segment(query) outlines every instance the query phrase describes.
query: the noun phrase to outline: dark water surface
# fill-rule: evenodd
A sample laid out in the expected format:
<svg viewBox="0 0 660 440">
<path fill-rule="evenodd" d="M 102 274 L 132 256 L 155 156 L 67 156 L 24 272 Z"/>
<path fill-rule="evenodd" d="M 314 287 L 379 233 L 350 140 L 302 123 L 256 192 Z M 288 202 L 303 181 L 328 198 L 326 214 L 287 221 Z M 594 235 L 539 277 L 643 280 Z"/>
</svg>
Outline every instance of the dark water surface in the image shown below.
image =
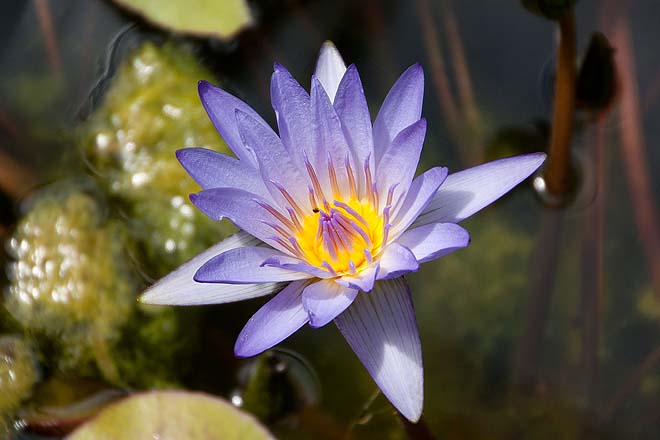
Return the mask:
<svg viewBox="0 0 660 440">
<path fill-rule="evenodd" d="M 582 1 L 576 7 L 579 55 L 585 52 L 592 31 L 603 32 L 615 49 L 619 85 L 616 103 L 597 119 L 582 111 L 573 143 L 579 185 L 573 202 L 561 210 L 544 208 L 529 182 L 464 224 L 473 237 L 470 248 L 426 265 L 411 277 L 422 342 L 425 371 L 425 423 L 440 438 L 658 438 L 660 434 L 660 222 L 660 148 L 660 4 L 653 0 L 625 1 Z M 307 88 L 322 41 L 333 39 L 346 61 L 358 65 L 373 116 L 399 73 L 415 61 L 424 65 L 426 82 L 424 112 L 429 124 L 421 168 L 446 164 L 452 171 L 506 155 L 546 149 L 552 97 L 555 29 L 552 23 L 530 14 L 516 1 L 272 1 L 253 1 L 258 24 L 231 43 L 179 38 L 223 84 L 274 123 L 268 92 L 273 60 L 284 64 Z M 82 158 L 78 129 L 100 103 L 120 62 L 145 40 L 162 44 L 171 38 L 137 20 L 120 12 L 108 2 L 97 0 L 49 2 L 55 41 L 50 49 L 39 27 L 34 2 L 7 2 L 0 20 L 0 163 L 0 234 L 7 241 L 34 187 L 74 175 L 92 174 Z M 319 402 L 300 411 L 287 403 L 267 417 L 273 431 L 283 438 L 406 438 L 400 421 L 333 325 L 317 330 L 305 328 L 282 344 L 299 400 Z M 248 363 L 232 359 L 233 339 L 264 299 L 189 311 L 196 348 L 176 376 L 179 385 L 228 397 L 236 394 Z M 47 355 L 40 360 L 44 376 L 58 375 Z M 136 285 L 144 286 L 159 274 L 146 270 Z M 26 169 L 13 178 L 14 162 Z M 138 267 L 144 257 L 138 251 L 134 255 Z"/>
</svg>

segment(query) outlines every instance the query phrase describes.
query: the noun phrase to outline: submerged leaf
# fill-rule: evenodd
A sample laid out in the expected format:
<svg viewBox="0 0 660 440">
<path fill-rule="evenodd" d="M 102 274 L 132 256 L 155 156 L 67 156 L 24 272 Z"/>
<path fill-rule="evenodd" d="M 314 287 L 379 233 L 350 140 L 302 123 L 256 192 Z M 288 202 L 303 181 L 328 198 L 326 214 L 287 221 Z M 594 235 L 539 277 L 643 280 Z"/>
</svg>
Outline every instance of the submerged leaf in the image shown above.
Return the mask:
<svg viewBox="0 0 660 440">
<path fill-rule="evenodd" d="M 200 393 L 177 391 L 156 391 L 136 395 L 109 407 L 92 420 L 81 427 L 68 437 L 69 440 L 104 439 L 148 439 L 152 438 L 200 440 L 205 439 L 246 440 L 269 439 L 273 437 L 253 417 L 235 408 L 224 400 Z"/>
<path fill-rule="evenodd" d="M 247 2 L 243 0 L 170 0 L 165 2 L 157 0 L 113 0 L 118 4 L 129 10 L 141 15 L 147 20 L 157 25 L 177 32 L 189 34 L 211 36 L 223 39 L 231 38 L 242 29 L 252 24 L 252 17 Z"/>
</svg>

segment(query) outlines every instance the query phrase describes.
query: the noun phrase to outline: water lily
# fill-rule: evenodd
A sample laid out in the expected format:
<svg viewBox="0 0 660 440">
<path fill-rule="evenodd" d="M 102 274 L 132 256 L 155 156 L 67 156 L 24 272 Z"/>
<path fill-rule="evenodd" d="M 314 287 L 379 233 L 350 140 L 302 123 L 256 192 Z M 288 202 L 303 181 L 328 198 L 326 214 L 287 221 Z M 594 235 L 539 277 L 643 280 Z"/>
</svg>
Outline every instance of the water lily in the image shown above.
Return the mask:
<svg viewBox="0 0 660 440">
<path fill-rule="evenodd" d="M 243 230 L 189 261 L 146 291 L 140 299 L 146 303 L 183 305 L 231 302 L 266 295 L 282 290 L 253 315 L 238 337 L 234 353 L 240 357 L 255 356 L 279 343 L 306 324 L 319 328 L 333 321 L 389 401 L 409 420 L 418 421 L 423 407 L 423 373 L 421 348 L 410 289 L 403 275 L 417 271 L 422 263 L 442 257 L 469 245 L 470 235 L 458 223 L 501 197 L 537 169 L 546 157 L 542 153 L 523 155 L 499 160 L 452 174 L 445 167 L 435 167 L 415 177 L 428 123 L 421 116 L 424 80 L 422 67 L 416 63 L 404 72 L 388 94 L 373 124 L 356 66 L 347 67 L 333 44 L 327 42 L 322 48 L 308 94 L 284 67 L 276 63 L 271 82 L 271 101 L 276 114 L 279 135 L 246 103 L 203 80 L 199 85 L 200 98 L 209 116 L 236 157 L 198 148 L 181 149 L 176 156 L 203 191 L 189 196 L 196 207 L 215 220 L 227 218 Z"/>
</svg>

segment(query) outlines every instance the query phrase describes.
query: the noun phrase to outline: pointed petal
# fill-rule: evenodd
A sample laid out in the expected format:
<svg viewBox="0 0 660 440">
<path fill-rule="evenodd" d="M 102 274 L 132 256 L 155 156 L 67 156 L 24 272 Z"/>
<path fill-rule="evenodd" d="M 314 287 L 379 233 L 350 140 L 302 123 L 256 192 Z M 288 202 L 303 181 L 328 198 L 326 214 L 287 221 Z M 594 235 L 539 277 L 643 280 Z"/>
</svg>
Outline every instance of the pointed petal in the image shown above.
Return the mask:
<svg viewBox="0 0 660 440">
<path fill-rule="evenodd" d="M 267 202 L 256 195 L 240 189 L 230 188 L 211 188 L 189 196 L 192 203 L 206 215 L 217 221 L 225 217 L 232 221 L 237 227 L 243 230 L 287 254 L 290 252 L 270 238 L 274 235 L 274 230 L 265 223 L 279 223 L 266 209 L 258 204 Z"/>
<path fill-rule="evenodd" d="M 276 114 L 279 132 L 282 142 L 291 155 L 291 159 L 301 170 L 305 170 L 303 159 L 302 150 L 312 145 L 312 129 L 310 96 L 293 77 L 286 68 L 279 64 L 275 64 L 275 70 L 271 78 L 271 103 Z"/>
<path fill-rule="evenodd" d="M 346 66 L 340 54 L 332 42 L 326 41 L 322 47 L 317 61 L 315 73 L 329 97 L 331 102 L 334 102 L 336 93 L 343 75 L 346 70 Z"/>
<path fill-rule="evenodd" d="M 232 157 L 212 150 L 201 148 L 187 148 L 176 151 L 176 157 L 193 179 L 204 189 L 220 187 L 230 187 L 239 188 L 267 198 L 271 198 L 258 170 L 252 165 Z"/>
<path fill-rule="evenodd" d="M 249 106 L 239 99 L 219 88 L 212 85 L 206 81 L 200 81 L 198 84 L 198 92 L 202 103 L 210 119 L 224 140 L 234 153 L 240 160 L 245 161 L 256 168 L 257 163 L 253 153 L 244 146 L 238 131 L 234 114 L 236 109 L 239 109 L 253 118 L 265 127 L 270 130 L 268 124 Z"/>
<path fill-rule="evenodd" d="M 397 278 L 408 273 L 419 271 L 419 264 L 412 251 L 406 247 L 398 243 L 394 242 L 387 246 L 380 259 L 380 269 L 378 273 L 377 280 L 383 280 Z"/>
<path fill-rule="evenodd" d="M 302 298 L 303 305 L 309 316 L 309 322 L 311 326 L 316 328 L 324 326 L 334 319 L 352 304 L 358 293 L 356 289 L 347 288 L 339 285 L 331 280 L 323 280 L 310 285 L 304 290 Z"/>
<path fill-rule="evenodd" d="M 288 337 L 308 322 L 308 315 L 302 304 L 302 294 L 309 281 L 294 281 L 263 306 L 252 316 L 238 336 L 234 349 L 235 355 L 239 357 L 248 357 L 256 355 L 274 346 Z"/>
<path fill-rule="evenodd" d="M 323 269 L 311 265 L 297 258 L 281 254 L 280 255 L 274 256 L 263 262 L 264 266 L 269 266 L 284 269 L 291 271 L 308 273 L 311 276 L 324 279 L 333 277 L 334 275 Z"/>
<path fill-rule="evenodd" d="M 441 167 L 436 167 L 428 170 L 421 175 L 415 178 L 400 206 L 395 211 L 394 216 L 393 226 L 390 233 L 390 240 L 394 240 L 410 226 L 432 199 L 438 189 L 446 179 L 448 172 L 447 168 Z"/>
<path fill-rule="evenodd" d="M 370 294 L 359 295 L 351 306 L 335 320 L 337 326 L 384 394 L 403 416 L 413 422 L 417 421 L 421 415 L 423 403 L 423 372 L 421 346 L 409 287 L 403 278 L 378 282 Z"/>
<path fill-rule="evenodd" d="M 394 85 L 385 99 L 374 124 L 374 145 L 377 164 L 383 154 L 400 131 L 414 123 L 420 119 L 423 100 L 424 83 L 423 68 L 418 64 L 414 64 L 403 73 Z"/>
<path fill-rule="evenodd" d="M 418 263 L 422 263 L 443 257 L 459 249 L 467 247 L 470 242 L 470 236 L 467 230 L 456 224 L 450 223 L 432 223 L 416 228 L 410 229 L 403 233 L 396 241 L 396 242 L 411 250 Z"/>
<path fill-rule="evenodd" d="M 311 274 L 288 270 L 277 267 L 263 265 L 265 261 L 274 256 L 284 256 L 279 250 L 265 247 L 248 246 L 227 251 L 210 259 L 199 268 L 194 277 L 195 281 L 205 283 L 249 284 L 283 282 L 311 278 Z"/>
<path fill-rule="evenodd" d="M 370 292 L 373 288 L 377 276 L 379 272 L 379 262 L 374 262 L 373 264 L 365 268 L 358 274 L 354 276 L 343 276 L 335 280 L 336 283 L 348 288 L 358 289 L 363 292 Z"/>
<path fill-rule="evenodd" d="M 345 163 L 345 159 L 350 153 L 341 125 L 339 118 L 329 98 L 318 79 L 313 76 L 312 81 L 311 99 L 312 121 L 314 129 L 314 150 L 310 159 L 321 181 L 325 195 L 330 198 L 333 194 L 328 169 L 328 159 L 332 161 L 341 195 L 348 193 L 347 173 Z"/>
<path fill-rule="evenodd" d="M 227 238 L 185 263 L 144 291 L 139 298 L 140 302 L 148 304 L 167 305 L 189 305 L 218 304 L 244 300 L 272 294 L 281 288 L 281 284 L 221 285 L 197 283 L 193 281 L 193 276 L 202 264 L 214 255 L 243 246 L 253 246 L 261 242 L 246 232 L 242 231 Z"/>
<path fill-rule="evenodd" d="M 394 139 L 389 147 L 385 152 L 377 166 L 376 177 L 378 191 L 381 201 L 381 206 L 384 206 L 385 201 L 388 196 L 388 192 L 393 185 L 396 184 L 394 195 L 394 200 L 397 200 L 398 196 L 407 192 L 415 173 L 419 160 L 426 132 L 426 119 L 421 119 L 400 132 Z"/>
<path fill-rule="evenodd" d="M 245 145 L 254 151 L 266 186 L 275 200 L 285 203 L 282 195 L 273 182 L 286 186 L 287 191 L 292 195 L 301 206 L 308 204 L 307 180 L 303 178 L 299 168 L 292 162 L 291 155 L 284 147 L 280 139 L 276 134 L 262 126 L 260 123 L 244 112 L 237 110 L 235 116 L 239 132 Z"/>
<path fill-rule="evenodd" d="M 370 158 L 371 175 L 374 176 L 374 150 L 371 118 L 364 91 L 356 66 L 350 65 L 340 83 L 334 102 L 334 106 L 340 119 L 343 131 L 353 155 L 355 165 L 354 169 L 358 182 L 362 186 L 365 180 L 364 175 L 364 164 L 367 158 Z M 364 192 L 364 187 L 359 189 Z"/>
<path fill-rule="evenodd" d="M 444 183 L 415 223 L 414 226 L 419 226 L 430 223 L 444 222 L 455 223 L 463 220 L 487 206 L 508 192 L 539 168 L 546 158 L 546 153 L 533 153 L 511 157 L 490 162 L 449 175 Z"/>
</svg>

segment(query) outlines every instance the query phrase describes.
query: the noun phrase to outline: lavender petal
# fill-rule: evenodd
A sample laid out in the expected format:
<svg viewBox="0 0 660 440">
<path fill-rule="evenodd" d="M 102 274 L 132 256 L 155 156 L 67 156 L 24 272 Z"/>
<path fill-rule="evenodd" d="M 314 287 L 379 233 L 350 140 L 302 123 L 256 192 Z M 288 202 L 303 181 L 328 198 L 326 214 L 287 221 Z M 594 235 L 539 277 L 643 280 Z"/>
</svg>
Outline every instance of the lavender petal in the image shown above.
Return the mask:
<svg viewBox="0 0 660 440">
<path fill-rule="evenodd" d="M 423 372 L 421 346 L 409 287 L 403 278 L 378 282 L 370 294 L 359 295 L 351 306 L 335 320 L 336 325 L 384 394 L 399 412 L 410 421 L 415 422 L 420 418 L 423 405 Z"/>
<path fill-rule="evenodd" d="M 242 247 L 224 252 L 210 259 L 199 268 L 193 277 L 196 282 L 207 283 L 250 284 L 283 282 L 311 278 L 310 273 L 298 272 L 277 267 L 264 265 L 264 261 L 277 256 L 284 256 L 280 251 L 266 247 L 248 246 L 250 247 Z"/>
<path fill-rule="evenodd" d="M 227 303 L 269 295 L 281 288 L 279 284 L 264 284 L 222 285 L 197 283 L 193 281 L 193 276 L 202 264 L 214 255 L 244 246 L 253 246 L 261 243 L 258 239 L 242 231 L 229 237 L 198 255 L 158 281 L 142 293 L 138 300 L 143 303 L 162 305 L 194 305 Z"/>
<path fill-rule="evenodd" d="M 443 257 L 457 250 L 467 247 L 470 242 L 470 236 L 467 230 L 456 224 L 450 223 L 433 223 L 407 230 L 395 241 L 408 248 L 414 255 L 418 263 L 422 263 Z"/>
<path fill-rule="evenodd" d="M 322 47 L 316 64 L 315 75 L 318 78 L 329 97 L 331 102 L 334 102 L 336 93 L 342 78 L 346 70 L 346 66 L 340 54 L 334 44 L 327 40 Z"/>
<path fill-rule="evenodd" d="M 323 280 L 309 285 L 304 291 L 302 297 L 303 306 L 309 316 L 309 322 L 311 326 L 316 328 L 324 326 L 334 319 L 352 304 L 358 293 L 356 289 L 347 288 L 336 283 L 332 280 Z"/>
<path fill-rule="evenodd" d="M 308 322 L 308 315 L 302 304 L 302 293 L 310 281 L 294 281 L 286 287 L 257 311 L 249 320 L 239 335 L 235 344 L 234 352 L 237 357 L 248 357 L 256 355 L 271 348 L 288 337 Z"/>
<path fill-rule="evenodd" d="M 419 264 L 415 256 L 411 250 L 404 246 L 396 242 L 388 245 L 380 259 L 380 269 L 378 273 L 377 280 L 383 280 L 397 278 L 408 273 L 419 271 Z"/>
<path fill-rule="evenodd" d="M 420 119 L 423 100 L 424 83 L 423 68 L 418 64 L 414 64 L 401 75 L 388 94 L 383 103 L 374 123 L 374 145 L 377 162 L 400 131 L 414 123 Z"/>
<path fill-rule="evenodd" d="M 493 161 L 449 175 L 444 183 L 414 224 L 414 226 L 420 226 L 425 224 L 443 222 L 458 223 L 482 209 L 501 197 L 523 181 L 541 166 L 546 157 L 546 153 L 532 153 Z"/>
</svg>

